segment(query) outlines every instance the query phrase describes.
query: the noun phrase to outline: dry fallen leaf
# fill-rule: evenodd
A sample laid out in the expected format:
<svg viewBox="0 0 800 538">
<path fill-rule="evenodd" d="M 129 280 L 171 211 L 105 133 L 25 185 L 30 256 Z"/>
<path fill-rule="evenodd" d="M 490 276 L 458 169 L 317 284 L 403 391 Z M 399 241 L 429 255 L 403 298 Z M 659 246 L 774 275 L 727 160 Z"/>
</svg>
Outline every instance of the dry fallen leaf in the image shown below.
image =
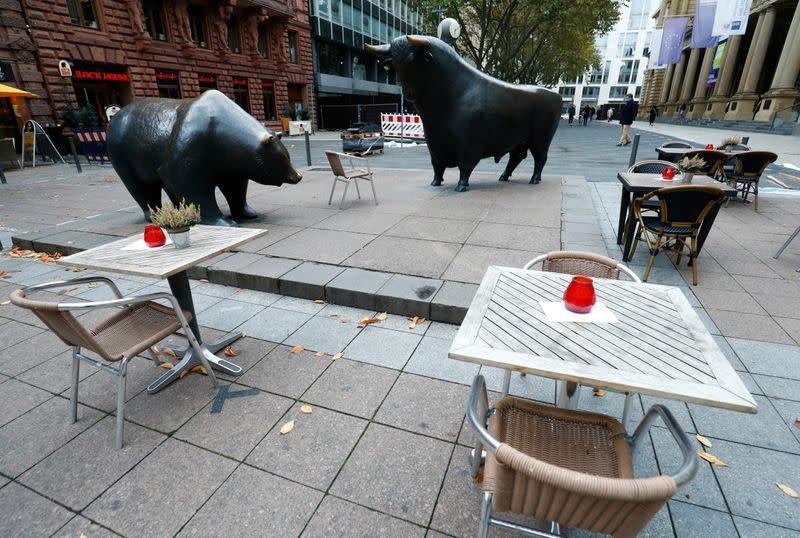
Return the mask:
<svg viewBox="0 0 800 538">
<path fill-rule="evenodd" d="M 150 350 L 154 355 L 158 356 L 162 353 L 161 352 L 158 347 L 154 346 L 151 346 Z"/>
<path fill-rule="evenodd" d="M 295 346 L 289 351 L 292 353 L 299 353 L 303 351 L 304 351 L 305 348 L 303 344 L 300 344 Z"/>
<path fill-rule="evenodd" d="M 10 304 L 10 300 L 5 300 L 7 301 L 0 302 L 0 306 L 1 306 L 5 305 Z"/>
<path fill-rule="evenodd" d="M 728 467 L 728 465 L 723 462 L 717 457 L 714 455 L 704 451 L 698 450 L 697 453 L 701 458 L 715 465 L 723 467 Z"/>
<path fill-rule="evenodd" d="M 331 317 L 338 317 L 338 313 L 334 312 L 330 312 L 329 315 Z"/>
<path fill-rule="evenodd" d="M 346 324 L 350 322 L 352 320 L 348 319 L 343 319 L 342 318 L 341 323 Z"/>
<path fill-rule="evenodd" d="M 160 365 L 161 368 L 170 369 L 171 369 L 174 367 L 173 363 L 169 362 L 162 362 Z"/>
<path fill-rule="evenodd" d="M 283 425 L 280 429 L 280 433 L 281 435 L 285 435 L 292 431 L 294 427 L 296 421 L 292 420 Z"/>
<path fill-rule="evenodd" d="M 164 348 L 163 351 L 163 353 L 171 356 L 177 358 L 179 358 L 177 354 L 173 349 L 169 348 Z"/>
<path fill-rule="evenodd" d="M 371 324 L 376 323 L 379 321 L 377 318 L 365 318 L 358 322 L 362 325 L 367 325 Z"/>
<path fill-rule="evenodd" d="M 75 273 L 82 272 L 86 270 L 86 267 L 77 266 L 69 269 L 68 270 Z"/>
<path fill-rule="evenodd" d="M 784 493 L 789 496 L 793 498 L 798 498 L 800 497 L 797 492 L 790 487 L 780 483 L 776 483 L 776 486 Z"/>
<path fill-rule="evenodd" d="M 321 351 L 319 351 L 315 353 L 316 358 L 317 357 L 320 357 L 325 355 L 325 352 Z"/>
<path fill-rule="evenodd" d="M 605 395 L 606 393 L 606 391 L 597 389 L 593 391 L 594 396 L 601 397 Z"/>
<path fill-rule="evenodd" d="M 714 446 L 713 445 L 709 439 L 702 435 L 698 434 L 695 435 L 697 439 L 704 447 L 708 448 L 712 448 Z"/>
<path fill-rule="evenodd" d="M 363 328 L 366 326 L 362 324 L 358 324 L 360 325 L 356 325 L 356 328 Z"/>
<path fill-rule="evenodd" d="M 302 413 L 309 414 L 313 412 L 313 410 L 311 406 L 307 405 L 303 405 L 299 408 Z"/>
<path fill-rule="evenodd" d="M 0 277 L 4 278 L 10 274 L 6 271 L 0 271 Z"/>
<path fill-rule="evenodd" d="M 383 313 L 379 313 L 376 317 L 377 320 L 382 321 L 387 319 L 387 313 L 385 312 L 381 312 Z"/>
<path fill-rule="evenodd" d="M 68 289 L 67 288 L 67 292 L 71 292 L 76 290 L 79 288 L 77 287 L 72 287 Z"/>
<path fill-rule="evenodd" d="M 417 316 L 412 317 L 414 318 L 409 318 L 411 322 L 409 325 L 409 329 L 414 329 L 416 326 L 419 319 Z"/>
<path fill-rule="evenodd" d="M 181 372 L 179 377 L 182 379 L 183 378 L 189 374 L 189 371 L 187 370 L 185 370 Z"/>
<path fill-rule="evenodd" d="M 199 281 L 205 283 L 209 283 L 209 280 L 205 278 L 201 278 L 200 280 L 199 278 Z"/>
<path fill-rule="evenodd" d="M 325 301 L 321 299 L 316 299 L 318 300 L 314 300 L 314 303 L 319 304 L 325 304 Z"/>
<path fill-rule="evenodd" d="M 234 357 L 240 355 L 241 351 L 235 350 L 233 350 L 231 346 L 227 346 L 224 350 L 223 354 L 229 357 Z"/>
<path fill-rule="evenodd" d="M 64 295 L 66 293 L 66 289 L 62 289 L 57 292 L 57 295 Z"/>
<path fill-rule="evenodd" d="M 337 360 L 343 357 L 343 353 L 340 352 L 333 355 L 331 360 Z"/>
<path fill-rule="evenodd" d="M 198 365 L 189 370 L 191 372 L 199 373 L 203 375 L 208 375 L 208 373 L 204 366 L 200 365 Z"/>
<path fill-rule="evenodd" d="M 795 427 L 800 428 L 800 418 L 796 418 L 794 422 Z"/>
<path fill-rule="evenodd" d="M 96 283 L 98 282 L 92 282 L 88 284 L 89 289 L 90 288 L 96 288 L 98 284 Z"/>
</svg>

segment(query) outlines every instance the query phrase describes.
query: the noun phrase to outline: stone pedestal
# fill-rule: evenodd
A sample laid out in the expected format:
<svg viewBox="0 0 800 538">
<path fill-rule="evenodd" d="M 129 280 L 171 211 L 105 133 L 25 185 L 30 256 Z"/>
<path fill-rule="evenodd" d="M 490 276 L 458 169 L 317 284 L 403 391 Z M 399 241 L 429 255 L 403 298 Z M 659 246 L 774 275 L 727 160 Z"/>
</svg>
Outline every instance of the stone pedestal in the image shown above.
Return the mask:
<svg viewBox="0 0 800 538">
<path fill-rule="evenodd" d="M 790 108 L 798 97 L 800 97 L 800 92 L 793 88 L 777 88 L 772 89 L 762 96 L 761 108 L 756 114 L 754 119 L 758 121 L 771 121 L 777 112 L 779 118 L 785 121 L 789 120 L 792 112 Z M 768 105 L 770 108 L 763 108 Z M 781 112 L 781 109 L 786 109 Z"/>
<path fill-rule="evenodd" d="M 707 119 L 724 119 L 726 112 L 726 108 L 729 102 L 729 98 L 726 96 L 712 96 L 708 101 L 709 108 L 707 107 L 702 116 Z"/>
<path fill-rule="evenodd" d="M 753 120 L 753 107 L 760 96 L 756 93 L 736 93 L 730 100 L 730 104 L 728 111 L 725 115 L 726 120 Z"/>
<path fill-rule="evenodd" d="M 702 118 L 706 110 L 706 105 L 707 101 L 704 97 L 700 99 L 693 99 L 690 103 L 686 114 L 686 118 Z"/>
</svg>

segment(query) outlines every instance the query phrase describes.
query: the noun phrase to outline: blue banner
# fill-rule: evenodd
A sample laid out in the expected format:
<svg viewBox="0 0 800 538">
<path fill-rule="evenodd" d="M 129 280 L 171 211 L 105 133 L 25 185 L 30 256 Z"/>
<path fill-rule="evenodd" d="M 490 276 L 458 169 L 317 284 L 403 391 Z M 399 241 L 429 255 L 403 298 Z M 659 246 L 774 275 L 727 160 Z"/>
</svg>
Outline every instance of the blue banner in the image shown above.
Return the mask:
<svg viewBox="0 0 800 538">
<path fill-rule="evenodd" d="M 712 35 L 717 5 L 716 0 L 698 0 L 694 20 L 691 38 L 691 48 L 707 48 L 716 46 L 720 38 L 716 36 Z"/>
<path fill-rule="evenodd" d="M 664 23 L 663 31 L 658 63 L 661 65 L 676 64 L 680 62 L 681 54 L 688 23 L 688 17 L 667 18 Z"/>
</svg>

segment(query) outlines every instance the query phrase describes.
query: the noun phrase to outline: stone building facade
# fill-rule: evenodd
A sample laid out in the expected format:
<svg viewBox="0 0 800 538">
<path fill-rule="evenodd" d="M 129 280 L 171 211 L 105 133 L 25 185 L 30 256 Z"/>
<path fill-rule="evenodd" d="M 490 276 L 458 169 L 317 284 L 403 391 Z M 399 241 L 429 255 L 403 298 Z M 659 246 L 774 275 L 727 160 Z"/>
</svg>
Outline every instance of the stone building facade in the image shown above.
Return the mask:
<svg viewBox="0 0 800 538">
<path fill-rule="evenodd" d="M 689 49 L 692 22 L 697 0 L 663 0 L 655 15 L 657 28 L 663 27 L 665 17 L 690 16 L 690 24 L 680 62 L 663 69 L 650 69 L 646 71 L 640 110 L 644 116 L 655 105 L 663 117 L 678 117 L 682 114 L 688 119 L 773 121 L 776 117 L 784 121 L 797 121 L 800 104 L 800 2 L 796 0 L 753 0 L 746 33 L 742 35 L 732 36 L 716 47 L 701 49 Z M 715 85 L 708 85 L 708 79 L 717 50 L 721 47 L 725 47 Z"/>
<path fill-rule="evenodd" d="M 212 88 L 220 90 L 269 127 L 279 131 L 285 104 L 313 112 L 314 106 L 311 35 L 306 1 L 302 0 L 1 0 L 3 29 L 0 35 L 0 61 L 8 60 L 20 86 L 43 97 L 28 100 L 24 114 L 43 123 L 60 123 L 64 107 L 75 109 L 89 103 L 101 111 L 110 104 L 122 106 L 137 98 L 156 96 L 188 98 Z M 58 66 L 64 60 L 71 68 L 72 76 L 64 76 Z"/>
</svg>

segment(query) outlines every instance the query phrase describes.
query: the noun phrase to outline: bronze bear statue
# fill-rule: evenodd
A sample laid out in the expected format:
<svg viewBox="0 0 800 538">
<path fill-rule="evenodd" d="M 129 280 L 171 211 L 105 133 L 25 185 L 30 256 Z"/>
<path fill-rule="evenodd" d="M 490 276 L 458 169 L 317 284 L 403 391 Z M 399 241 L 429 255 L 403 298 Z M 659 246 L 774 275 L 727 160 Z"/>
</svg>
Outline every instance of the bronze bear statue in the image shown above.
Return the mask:
<svg viewBox="0 0 800 538">
<path fill-rule="evenodd" d="M 481 159 L 492 156 L 498 162 L 507 152 L 511 156 L 499 181 L 507 181 L 530 149 L 535 163 L 530 184 L 539 184 L 550 145 L 559 123 L 562 100 L 559 94 L 541 87 L 510 84 L 486 75 L 464 61 L 452 48 L 438 38 L 423 36 L 399 36 L 390 43 L 377 46 L 365 45 L 368 50 L 391 60 L 406 97 L 414 103 L 421 116 L 434 173 L 433 186 L 441 185 L 445 168 L 458 167 L 461 175 L 455 191 L 467 191 L 470 175 Z"/>
<path fill-rule="evenodd" d="M 199 205 L 203 224 L 235 226 L 235 220 L 256 218 L 257 214 L 246 202 L 248 180 L 267 185 L 297 184 L 302 177 L 292 166 L 288 152 L 280 140 L 281 134 L 276 135 L 219 91 L 210 90 L 195 98 L 190 99 L 142 98 L 121 109 L 110 122 L 107 135 L 107 143 L 113 166 L 125 186 L 144 213 L 146 222 L 150 220 L 149 207 L 160 207 L 162 187 L 174 204 L 182 199 Z M 220 189 L 231 210 L 231 220 L 223 216 L 216 202 L 215 188 Z"/>
</svg>

